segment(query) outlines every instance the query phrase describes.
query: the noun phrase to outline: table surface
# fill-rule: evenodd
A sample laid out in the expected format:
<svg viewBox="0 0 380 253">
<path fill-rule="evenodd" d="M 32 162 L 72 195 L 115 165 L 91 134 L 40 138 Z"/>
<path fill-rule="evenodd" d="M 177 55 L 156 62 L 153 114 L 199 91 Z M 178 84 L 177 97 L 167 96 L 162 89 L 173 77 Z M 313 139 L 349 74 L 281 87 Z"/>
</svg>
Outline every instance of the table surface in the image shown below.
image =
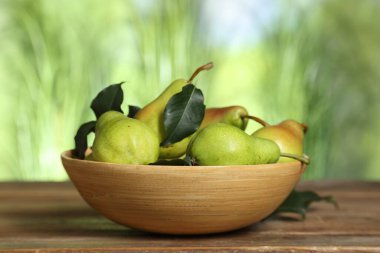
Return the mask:
<svg viewBox="0 0 380 253">
<path fill-rule="evenodd" d="M 313 252 L 330 251 L 355 251 L 359 252 L 380 251 L 380 182 L 357 182 L 329 181 L 319 182 L 302 182 L 297 189 L 311 189 L 322 195 L 333 195 L 339 203 L 341 209 L 335 210 L 332 205 L 325 203 L 313 203 L 310 208 L 305 221 L 298 221 L 282 218 L 272 218 L 244 229 L 228 233 L 205 236 L 170 236 L 150 234 L 132 230 L 116 224 L 99 215 L 83 201 L 71 183 L 0 183 L 0 251 L 5 252 L 21 251 L 28 252 L 97 252 L 101 251 L 122 252 L 217 252 L 278 251 L 290 252 L 305 251 Z"/>
</svg>

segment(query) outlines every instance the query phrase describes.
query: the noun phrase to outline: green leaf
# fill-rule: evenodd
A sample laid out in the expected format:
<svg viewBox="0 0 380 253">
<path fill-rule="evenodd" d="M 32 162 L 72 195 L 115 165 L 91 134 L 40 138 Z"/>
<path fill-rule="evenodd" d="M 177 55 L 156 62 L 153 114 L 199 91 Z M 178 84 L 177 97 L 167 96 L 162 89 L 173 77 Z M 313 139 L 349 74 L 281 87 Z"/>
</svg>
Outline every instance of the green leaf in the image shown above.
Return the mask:
<svg viewBox="0 0 380 253">
<path fill-rule="evenodd" d="M 129 107 L 129 111 L 127 117 L 134 118 L 134 117 L 136 114 L 141 108 L 137 106 L 131 105 L 127 106 Z"/>
<path fill-rule="evenodd" d="M 178 166 L 192 166 L 192 165 L 188 160 L 184 159 L 172 159 L 170 160 L 159 160 L 153 163 L 148 164 L 151 165 L 161 165 Z"/>
<path fill-rule="evenodd" d="M 334 200 L 332 196 L 320 196 L 316 193 L 311 191 L 298 191 L 294 190 L 280 206 L 274 213 L 274 214 L 283 213 L 296 213 L 300 215 L 301 215 L 301 219 L 304 219 L 308 208 L 312 202 L 323 201 L 333 204 L 338 209 L 338 205 L 336 201 Z"/>
<path fill-rule="evenodd" d="M 74 139 L 75 141 L 75 148 L 74 152 L 75 156 L 76 156 L 81 159 L 84 159 L 85 155 L 85 152 L 88 146 L 87 137 L 89 133 L 94 132 L 95 132 L 95 129 L 96 121 L 91 121 L 81 125 L 78 130 Z"/>
<path fill-rule="evenodd" d="M 166 135 L 166 139 L 161 143 L 161 147 L 175 143 L 192 134 L 198 129 L 203 119 L 205 111 L 204 98 L 201 90 L 196 88 L 193 84 L 189 84 L 183 87 L 182 91 L 172 96 L 168 102 L 164 111 L 163 119 L 164 121 L 164 127 Z"/>
<path fill-rule="evenodd" d="M 97 95 L 93 100 L 91 104 L 91 108 L 94 112 L 97 118 L 97 119 L 104 113 L 111 110 L 118 111 L 123 113 L 121 107 L 124 97 L 123 91 L 121 87 L 123 83 L 122 81 L 121 83 L 110 85 L 102 90 Z"/>
</svg>

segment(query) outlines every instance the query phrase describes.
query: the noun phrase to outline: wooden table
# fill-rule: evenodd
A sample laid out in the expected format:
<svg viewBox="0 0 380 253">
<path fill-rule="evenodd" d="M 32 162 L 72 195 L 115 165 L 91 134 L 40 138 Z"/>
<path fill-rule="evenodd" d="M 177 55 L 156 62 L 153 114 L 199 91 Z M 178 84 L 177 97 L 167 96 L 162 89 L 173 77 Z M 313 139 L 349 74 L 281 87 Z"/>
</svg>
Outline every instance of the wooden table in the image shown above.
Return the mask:
<svg viewBox="0 0 380 253">
<path fill-rule="evenodd" d="M 208 236 L 169 236 L 149 234 L 132 230 L 113 223 L 99 215 L 85 204 L 71 183 L 0 183 L 0 252 L 21 252 L 95 252 L 103 251 L 120 252 L 213 252 L 281 251 L 289 252 L 300 251 L 316 252 L 327 251 L 355 251 L 359 252 L 376 251 L 380 252 L 380 182 L 309 182 L 303 183 L 297 188 L 314 190 L 323 195 L 332 194 L 338 201 L 341 209 L 335 210 L 331 205 L 324 203 L 316 203 L 312 205 L 305 221 L 295 221 L 282 219 L 271 219 L 241 230 L 233 232 Z"/>
</svg>

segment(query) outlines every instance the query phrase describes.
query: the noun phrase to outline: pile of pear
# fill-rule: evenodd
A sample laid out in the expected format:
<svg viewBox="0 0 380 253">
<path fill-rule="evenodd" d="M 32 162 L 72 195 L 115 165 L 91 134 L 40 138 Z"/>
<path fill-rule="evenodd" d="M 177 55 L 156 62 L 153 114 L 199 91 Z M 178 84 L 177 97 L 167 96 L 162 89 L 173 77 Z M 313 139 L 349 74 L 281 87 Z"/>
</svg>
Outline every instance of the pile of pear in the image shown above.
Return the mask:
<svg viewBox="0 0 380 253">
<path fill-rule="evenodd" d="M 167 160 L 187 157 L 194 165 L 206 166 L 219 165 L 250 165 L 298 161 L 308 164 L 310 159 L 304 154 L 303 140 L 308 126 L 293 120 L 286 120 L 276 125 L 271 125 L 259 118 L 249 115 L 248 111 L 242 106 L 234 106 L 215 108 L 207 108 L 202 122 L 198 130 L 193 134 L 176 143 L 165 146 L 159 146 L 166 137 L 163 120 L 165 107 L 172 96 L 180 92 L 185 85 L 189 84 L 200 71 L 212 68 L 212 64 L 208 64 L 197 69 L 189 79 L 179 79 L 174 81 L 155 99 L 137 112 L 133 119 L 120 112 L 110 111 L 102 114 L 96 124 L 94 141 L 91 155 L 85 158 L 89 160 L 112 163 L 138 165 L 146 165 L 161 160 Z M 251 134 L 245 133 L 249 118 L 261 124 L 261 128 Z"/>
</svg>

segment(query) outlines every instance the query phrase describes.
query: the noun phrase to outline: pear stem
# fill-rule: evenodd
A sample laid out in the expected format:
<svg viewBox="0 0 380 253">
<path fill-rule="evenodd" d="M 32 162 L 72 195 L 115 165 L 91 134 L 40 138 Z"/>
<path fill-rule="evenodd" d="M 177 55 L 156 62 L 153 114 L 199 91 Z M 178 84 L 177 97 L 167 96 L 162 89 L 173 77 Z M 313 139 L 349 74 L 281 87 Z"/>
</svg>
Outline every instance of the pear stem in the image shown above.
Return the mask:
<svg viewBox="0 0 380 253">
<path fill-rule="evenodd" d="M 286 153 L 281 153 L 280 156 L 282 157 L 286 157 L 295 159 L 303 163 L 308 165 L 309 163 L 310 165 L 310 158 L 305 154 L 302 155 L 302 156 Z"/>
<path fill-rule="evenodd" d="M 268 126 L 270 126 L 270 124 L 260 118 L 256 117 L 257 116 L 246 115 L 242 117 L 245 118 L 251 119 L 255 121 L 265 127 Z"/>
<path fill-rule="evenodd" d="M 188 83 L 192 82 L 195 77 L 202 71 L 205 70 L 209 70 L 213 68 L 213 62 L 210 62 L 206 64 L 197 68 L 188 81 Z"/>
</svg>

